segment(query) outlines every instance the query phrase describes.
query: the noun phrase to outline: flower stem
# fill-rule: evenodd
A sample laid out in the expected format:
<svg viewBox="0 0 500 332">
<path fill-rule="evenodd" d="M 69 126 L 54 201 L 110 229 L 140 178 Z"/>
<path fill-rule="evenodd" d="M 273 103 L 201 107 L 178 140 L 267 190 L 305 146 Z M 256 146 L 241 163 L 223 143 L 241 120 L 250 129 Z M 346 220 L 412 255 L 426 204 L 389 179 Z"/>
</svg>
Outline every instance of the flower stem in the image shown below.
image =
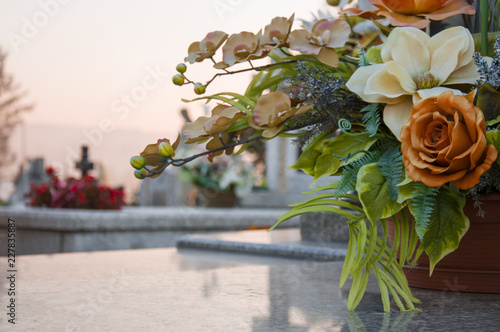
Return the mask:
<svg viewBox="0 0 500 332">
<path fill-rule="evenodd" d="M 483 55 L 487 55 L 488 51 L 488 14 L 489 10 L 488 5 L 488 0 L 480 0 L 480 20 L 481 42 L 481 53 L 483 53 Z"/>
</svg>

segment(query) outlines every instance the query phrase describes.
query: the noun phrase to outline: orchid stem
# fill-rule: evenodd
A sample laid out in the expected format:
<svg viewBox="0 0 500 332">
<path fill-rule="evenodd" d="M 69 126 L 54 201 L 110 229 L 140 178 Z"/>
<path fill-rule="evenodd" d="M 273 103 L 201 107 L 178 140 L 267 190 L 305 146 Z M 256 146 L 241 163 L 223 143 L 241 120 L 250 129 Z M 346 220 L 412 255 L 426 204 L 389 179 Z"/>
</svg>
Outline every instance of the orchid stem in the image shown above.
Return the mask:
<svg viewBox="0 0 500 332">
<path fill-rule="evenodd" d="M 234 143 L 230 144 L 225 144 L 221 147 L 216 149 L 206 151 L 202 153 L 194 155 L 190 157 L 182 159 L 175 159 L 169 158 L 169 161 L 159 169 L 155 171 L 144 166 L 144 169 L 149 173 L 143 177 L 150 177 L 162 173 L 168 166 L 172 165 L 177 167 L 182 166 L 191 161 L 200 157 L 211 154 L 216 152 L 225 150 L 240 145 L 258 140 L 265 138 L 261 136 L 257 136 L 243 141 L 238 141 Z M 222 139 L 221 137 L 221 142 L 223 142 Z"/>
</svg>

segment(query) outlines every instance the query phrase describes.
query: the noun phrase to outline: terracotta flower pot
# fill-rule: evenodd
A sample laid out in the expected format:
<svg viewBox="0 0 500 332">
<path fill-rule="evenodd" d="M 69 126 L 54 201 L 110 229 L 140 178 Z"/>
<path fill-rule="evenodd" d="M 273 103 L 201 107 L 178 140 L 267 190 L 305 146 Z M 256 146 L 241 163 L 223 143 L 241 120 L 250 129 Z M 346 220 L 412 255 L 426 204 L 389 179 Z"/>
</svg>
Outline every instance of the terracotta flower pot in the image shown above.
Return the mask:
<svg viewBox="0 0 500 332">
<path fill-rule="evenodd" d="M 468 200 L 464 209 L 464 213 L 470 219 L 470 228 L 461 241 L 458 249 L 444 257 L 436 266 L 431 277 L 429 277 L 429 258 L 424 252 L 419 259 L 416 266 L 405 265 L 404 272 L 410 286 L 428 289 L 483 293 L 500 293 L 500 194 L 490 194 L 480 200 L 484 203 L 481 208 L 487 212 L 484 218 L 477 216 L 477 209 L 473 205 L 473 200 Z M 390 244 L 394 237 L 394 229 L 393 222 L 388 222 Z"/>
</svg>

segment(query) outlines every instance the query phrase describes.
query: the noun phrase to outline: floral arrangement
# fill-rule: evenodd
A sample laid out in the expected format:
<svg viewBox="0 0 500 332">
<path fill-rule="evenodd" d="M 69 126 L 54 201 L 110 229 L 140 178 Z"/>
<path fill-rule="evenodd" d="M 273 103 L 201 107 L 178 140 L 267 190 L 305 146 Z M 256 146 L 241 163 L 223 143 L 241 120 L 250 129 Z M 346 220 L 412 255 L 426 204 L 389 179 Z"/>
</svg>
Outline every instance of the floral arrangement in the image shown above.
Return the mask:
<svg viewBox="0 0 500 332">
<path fill-rule="evenodd" d="M 210 162 L 207 156 L 196 159 L 189 163 L 182 166 L 181 171 L 179 176 L 181 180 L 190 182 L 201 189 L 208 189 L 220 193 L 239 192 L 251 189 L 254 179 L 253 173 L 254 171 L 252 163 L 244 160 L 241 156 L 231 157 L 223 155 Z"/>
<path fill-rule="evenodd" d="M 389 293 L 401 310 L 413 310 L 418 301 L 412 294 L 402 270 L 404 264 L 413 264 L 424 251 L 430 259 L 430 273 L 443 257 L 458 248 L 461 239 L 469 228 L 469 218 L 462 212 L 467 198 L 474 198 L 481 214 L 479 195 L 500 189 L 500 39 L 494 42 L 493 58 L 487 56 L 489 42 L 488 29 L 498 31 L 498 2 L 482 1 L 474 6 L 462 0 L 437 1 L 415 0 L 395 1 L 371 0 L 371 8 L 363 8 L 354 2 L 342 10 L 339 18 L 323 18 L 292 31 L 293 18 L 278 17 L 256 34 L 245 32 L 229 35 L 221 31 L 210 32 L 200 41 L 191 44 L 185 61 L 191 64 L 212 60 L 218 73 L 204 85 L 187 79 L 187 65 L 179 64 L 173 82 L 178 85 L 193 84 L 196 93 L 203 94 L 216 77 L 250 71 L 257 72 L 244 93 L 224 92 L 193 99 L 218 102 L 210 117 L 202 117 L 183 128 L 188 143 L 206 143 L 206 151 L 188 158 L 175 158 L 179 138 L 172 145 L 168 139 L 162 139 L 131 159 L 137 179 L 158 176 L 168 165 L 179 166 L 205 155 L 211 160 L 223 154 L 232 155 L 239 146 L 238 154 L 256 140 L 286 135 L 295 137 L 303 151 L 293 168 L 301 170 L 315 178 L 331 177 L 332 184 L 309 192 L 315 196 L 304 202 L 295 204 L 273 227 L 294 216 L 313 211 L 323 211 L 345 215 L 349 228 L 350 240 L 341 278 L 340 287 L 350 276 L 353 280 L 347 304 L 349 310 L 356 308 L 364 294 L 370 272 L 374 274 L 379 284 L 385 312 L 390 310 Z M 476 43 L 469 27 L 459 26 L 443 29 L 431 37 L 425 30 L 432 21 L 439 21 L 454 15 L 474 15 L 481 5 L 481 34 Z M 388 244 L 388 219 L 394 220 L 395 241 Z M 249 138 L 241 139 L 243 133 L 251 129 L 258 131 Z M 235 70 L 230 69 L 242 63 L 248 64 L 246 68 Z M 268 63 L 257 65 L 258 59 L 271 59 Z"/>
<path fill-rule="evenodd" d="M 65 180 L 60 180 L 57 176 L 53 168 L 49 168 L 45 171 L 49 177 L 49 183 L 35 184 L 31 184 L 31 190 L 29 194 L 30 200 L 29 205 L 35 207 L 65 208 L 76 209 L 120 209 L 124 202 L 124 193 L 122 189 L 113 189 L 103 185 L 100 185 L 96 179 L 88 174 L 82 179 L 69 178 Z"/>
</svg>

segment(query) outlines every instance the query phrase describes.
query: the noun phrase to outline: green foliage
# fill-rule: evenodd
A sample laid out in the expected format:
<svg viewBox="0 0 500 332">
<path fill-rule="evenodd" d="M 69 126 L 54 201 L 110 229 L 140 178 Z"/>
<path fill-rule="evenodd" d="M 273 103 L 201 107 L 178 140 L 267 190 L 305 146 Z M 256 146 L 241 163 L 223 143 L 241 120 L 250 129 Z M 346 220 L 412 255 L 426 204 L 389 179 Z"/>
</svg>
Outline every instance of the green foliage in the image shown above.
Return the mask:
<svg viewBox="0 0 500 332">
<path fill-rule="evenodd" d="M 343 168 L 341 177 L 334 191 L 334 195 L 337 197 L 340 197 L 347 193 L 355 190 L 358 172 L 362 166 L 372 163 L 378 159 L 379 155 L 378 153 L 371 153 L 367 152 L 360 158 L 355 159 L 355 161 L 350 163 Z"/>
<path fill-rule="evenodd" d="M 410 204 L 409 206 L 414 219 L 415 227 L 416 232 L 420 240 L 422 240 L 426 231 L 436 204 L 436 195 L 438 194 L 439 188 L 434 188 L 428 187 L 422 183 L 420 182 L 414 184 L 414 189 L 415 191 L 413 196 L 410 200 Z"/>
<path fill-rule="evenodd" d="M 477 105 L 483 112 L 486 121 L 493 120 L 500 116 L 500 91 L 495 90 L 489 83 L 484 83 L 480 88 L 477 97 Z"/>
<path fill-rule="evenodd" d="M 368 150 L 377 140 L 377 138 L 369 137 L 369 133 L 363 133 L 360 135 L 354 136 L 347 134 L 341 134 L 338 136 L 327 139 L 315 139 L 300 156 L 296 164 L 291 167 L 293 169 L 301 169 L 308 174 L 313 175 L 315 180 L 323 176 L 329 176 L 337 173 L 340 167 L 347 164 L 340 158 L 346 157 L 361 150 Z"/>
<path fill-rule="evenodd" d="M 430 273 L 432 274 L 435 265 L 445 256 L 458 248 L 461 239 L 465 234 L 469 228 L 469 219 L 464 215 L 463 210 L 466 200 L 465 195 L 452 190 L 447 186 L 440 187 L 439 194 L 434 199 L 432 215 L 431 221 L 428 226 L 422 241 L 422 245 L 426 253 L 429 257 L 430 265 Z"/>
<path fill-rule="evenodd" d="M 500 130 L 493 130 L 491 131 L 487 131 L 486 133 L 486 137 L 488 144 L 494 144 L 495 147 L 499 153 L 500 156 Z M 500 164 L 500 158 L 497 158 L 496 162 L 499 166 Z"/>
<path fill-rule="evenodd" d="M 380 171 L 376 163 L 365 165 L 359 170 L 356 186 L 356 191 L 357 191 L 365 212 L 370 221 L 375 222 L 380 219 L 389 217 L 394 215 L 402 209 L 403 205 L 394 200 L 389 199 L 389 186 L 388 182 L 384 176 Z"/>
<path fill-rule="evenodd" d="M 288 219 L 308 212 L 319 211 L 339 214 L 345 217 L 349 228 L 349 241 L 340 281 L 341 288 L 350 277 L 353 281 L 349 293 L 347 304 L 348 310 L 354 310 L 363 298 L 370 274 L 375 275 L 381 291 L 381 295 L 385 311 L 390 311 L 390 294 L 401 310 L 417 310 L 413 304 L 419 302 L 411 293 L 402 270 L 404 263 L 412 257 L 417 249 L 417 240 L 415 232 L 410 232 L 408 212 L 405 208 L 400 211 L 401 221 L 395 224 L 397 239 L 391 248 L 388 243 L 387 219 L 367 221 L 368 216 L 366 212 L 374 209 L 358 206 L 362 195 L 358 196 L 339 193 L 341 183 L 337 182 L 311 191 L 306 193 L 317 195 L 305 201 L 294 205 L 291 210 L 279 218 L 277 222 L 271 229 Z M 378 169 L 377 164 L 371 163 L 369 171 L 361 169 L 360 173 L 371 175 L 375 173 L 377 182 L 386 183 L 385 179 Z M 344 162 L 351 162 L 344 169 L 344 174 L 349 166 L 353 167 L 364 158 L 379 158 L 381 153 L 376 151 L 369 154 L 364 154 L 363 157 L 348 161 L 344 158 Z M 379 198 L 375 198 L 374 202 L 380 203 L 383 199 L 387 200 L 388 194 L 381 193 Z M 400 244 L 404 244 L 404 254 L 397 260 L 397 253 L 401 251 Z M 363 192 L 367 194 L 377 192 L 377 188 Z M 379 237 L 377 231 L 382 226 L 382 237 Z M 400 209 L 394 209 L 391 213 L 395 214 Z M 384 145 L 379 143 L 379 147 Z M 399 240 L 400 238 L 408 241 Z"/>
<path fill-rule="evenodd" d="M 402 161 L 402 154 L 399 146 L 394 148 L 387 150 L 378 161 L 377 164 L 379 170 L 385 178 L 387 182 L 389 193 L 389 200 L 397 200 L 398 196 L 398 189 L 397 185 L 402 181 L 404 172 L 404 167 Z"/>
<path fill-rule="evenodd" d="M 359 44 L 360 52 L 358 63 L 359 67 L 366 66 L 370 65 L 370 61 L 369 61 L 364 48 L 360 45 Z"/>
<path fill-rule="evenodd" d="M 370 104 L 361 110 L 362 113 L 366 113 L 363 116 L 362 120 L 365 126 L 365 130 L 370 134 L 370 138 L 377 134 L 379 125 L 380 125 L 381 121 L 380 113 L 378 109 L 379 108 L 379 104 Z"/>
</svg>

